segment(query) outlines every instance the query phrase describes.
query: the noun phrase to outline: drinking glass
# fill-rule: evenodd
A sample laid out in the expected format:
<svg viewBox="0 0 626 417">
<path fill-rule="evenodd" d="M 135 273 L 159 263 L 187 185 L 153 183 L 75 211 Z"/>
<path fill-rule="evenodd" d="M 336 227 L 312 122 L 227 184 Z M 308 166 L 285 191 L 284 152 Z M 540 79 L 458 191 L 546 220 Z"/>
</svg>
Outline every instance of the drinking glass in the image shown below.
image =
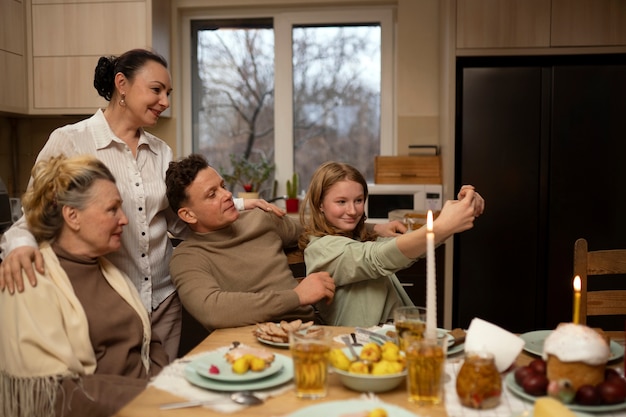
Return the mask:
<svg viewBox="0 0 626 417">
<path fill-rule="evenodd" d="M 420 339 L 423 338 L 426 325 L 426 307 L 406 306 L 399 307 L 394 310 L 394 326 L 395 326 L 400 348 L 401 350 L 406 352 L 405 339 L 409 336 Z"/>
<path fill-rule="evenodd" d="M 294 367 L 294 377 L 296 389 L 296 397 L 303 398 L 313 399 L 326 397 L 328 389 L 328 374 L 329 358 L 332 342 L 332 330 L 322 327 L 313 327 L 302 331 L 290 332 L 289 336 L 290 344 L 290 350 L 292 355 Z"/>
<path fill-rule="evenodd" d="M 407 368 L 407 384 L 409 399 L 410 402 L 420 405 L 435 405 L 443 403 L 445 375 L 445 364 L 448 342 L 446 338 L 426 339 L 414 336 L 405 336 Z"/>
</svg>

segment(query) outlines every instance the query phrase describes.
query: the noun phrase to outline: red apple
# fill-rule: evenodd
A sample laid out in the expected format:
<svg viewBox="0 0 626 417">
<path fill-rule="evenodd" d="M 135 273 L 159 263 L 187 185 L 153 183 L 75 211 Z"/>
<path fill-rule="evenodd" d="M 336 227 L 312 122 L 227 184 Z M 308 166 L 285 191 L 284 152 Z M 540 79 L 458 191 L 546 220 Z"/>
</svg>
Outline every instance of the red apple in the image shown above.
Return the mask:
<svg viewBox="0 0 626 417">
<path fill-rule="evenodd" d="M 613 378 L 613 380 L 606 380 L 601 383 L 597 385 L 597 389 L 601 398 L 602 398 L 604 404 L 615 404 L 626 401 L 626 389 L 624 385 L 619 382 L 615 383 Z"/>
<path fill-rule="evenodd" d="M 537 358 L 530 362 L 528 366 L 532 369 L 537 373 L 546 375 L 546 363 L 543 359 Z"/>
<path fill-rule="evenodd" d="M 528 366 L 524 366 L 517 369 L 516 370 L 514 374 L 515 380 L 518 385 L 522 386 L 523 384 L 524 379 L 530 375 L 535 374 L 535 372 Z"/>
<path fill-rule="evenodd" d="M 525 392 L 531 395 L 537 396 L 541 396 L 546 395 L 549 382 L 546 376 L 542 374 L 534 373 L 525 378 L 523 382 L 522 386 Z"/>
<path fill-rule="evenodd" d="M 595 386 L 589 385 L 582 385 L 577 391 L 575 397 L 575 402 L 582 405 L 597 405 L 601 404 L 602 400 L 598 391 Z"/>
</svg>

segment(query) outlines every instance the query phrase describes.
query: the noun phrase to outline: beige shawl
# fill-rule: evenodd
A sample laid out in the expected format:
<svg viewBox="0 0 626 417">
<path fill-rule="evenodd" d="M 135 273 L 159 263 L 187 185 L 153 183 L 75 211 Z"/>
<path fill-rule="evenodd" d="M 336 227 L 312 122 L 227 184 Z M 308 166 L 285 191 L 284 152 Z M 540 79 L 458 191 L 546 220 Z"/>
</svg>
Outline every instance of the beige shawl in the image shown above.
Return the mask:
<svg viewBox="0 0 626 417">
<path fill-rule="evenodd" d="M 78 377 L 95 372 L 97 364 L 89 336 L 87 318 L 80 302 L 75 295 L 70 281 L 49 244 L 45 243 L 39 246 L 45 262 L 45 275 L 37 274 L 37 287 L 26 285 L 24 292 L 18 295 L 9 295 L 8 291 L 0 292 L 0 316 L 2 323 L 0 334 L 0 415 L 15 416 L 53 416 L 59 382 L 64 377 Z M 126 276 L 104 258 L 100 258 L 99 263 L 105 277 L 114 290 L 119 293 L 126 302 L 133 307 L 142 320 L 143 328 L 142 362 L 148 373 L 150 365 L 149 350 L 151 336 L 150 320 L 134 286 Z"/>
</svg>

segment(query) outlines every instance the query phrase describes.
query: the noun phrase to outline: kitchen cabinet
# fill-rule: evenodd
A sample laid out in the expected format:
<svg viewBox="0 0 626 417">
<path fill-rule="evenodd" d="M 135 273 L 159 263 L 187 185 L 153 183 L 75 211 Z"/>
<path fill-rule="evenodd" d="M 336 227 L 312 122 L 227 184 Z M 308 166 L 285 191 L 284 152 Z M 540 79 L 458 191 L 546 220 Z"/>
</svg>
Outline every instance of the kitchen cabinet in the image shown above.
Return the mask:
<svg viewBox="0 0 626 417">
<path fill-rule="evenodd" d="M 25 112 L 27 107 L 26 61 L 25 50 L 26 41 L 24 3 L 16 0 L 0 0 L 0 72 L 2 76 L 0 80 L 0 111 L 19 113 Z"/>
<path fill-rule="evenodd" d="M 550 42 L 550 0 L 457 0 L 457 48 L 509 48 L 532 47 L 548 47 Z"/>
<path fill-rule="evenodd" d="M 456 189 L 462 184 L 473 183 L 486 200 L 486 213 L 476 220 L 475 227 L 454 237 L 453 281 L 454 285 L 453 326 L 465 327 L 473 317 L 480 317 L 517 332 L 556 327 L 557 323 L 572 320 L 573 249 L 576 238 L 586 237 L 592 250 L 626 247 L 626 199 L 623 195 L 626 184 L 626 106 L 626 54 L 547 57 L 502 57 L 457 59 Z"/>
<path fill-rule="evenodd" d="M 552 0 L 551 41 L 551 47 L 576 46 L 607 46 L 626 45 L 626 3 L 622 0 Z"/>
<path fill-rule="evenodd" d="M 99 56 L 118 55 L 132 48 L 151 48 L 168 58 L 169 52 L 169 2 L 165 0 L 151 0 L 100 2 L 89 0 L 70 1 L 58 0 L 30 0 L 30 18 L 28 30 L 32 53 L 28 58 L 29 68 L 29 104 L 28 109 L 30 114 L 92 114 L 96 108 L 105 106 L 106 102 L 97 93 L 93 87 L 93 75 Z"/>
<path fill-rule="evenodd" d="M 456 27 L 458 49 L 485 48 L 553 48 L 564 47 L 621 46 L 626 45 L 626 3 L 622 0 L 457 0 Z"/>
</svg>

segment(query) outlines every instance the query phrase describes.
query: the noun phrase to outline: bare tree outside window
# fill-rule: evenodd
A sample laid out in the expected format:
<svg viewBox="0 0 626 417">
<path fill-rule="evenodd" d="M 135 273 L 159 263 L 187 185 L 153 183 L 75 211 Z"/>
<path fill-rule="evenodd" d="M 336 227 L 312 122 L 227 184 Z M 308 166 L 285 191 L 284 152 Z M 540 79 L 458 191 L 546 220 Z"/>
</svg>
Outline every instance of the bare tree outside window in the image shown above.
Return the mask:
<svg viewBox="0 0 626 417">
<path fill-rule="evenodd" d="M 197 78 L 201 87 L 195 89 L 194 111 L 197 128 L 194 133 L 194 150 L 207 155 L 213 166 L 222 168 L 224 174 L 231 171 L 231 154 L 255 161 L 274 158 L 274 146 L 294 146 L 294 168 L 300 176 L 303 189 L 307 187 L 312 174 L 319 164 L 328 160 L 340 160 L 356 165 L 369 180 L 373 179 L 373 160 L 380 151 L 380 54 L 381 46 L 379 25 L 343 25 L 294 27 L 292 33 L 293 73 L 293 114 L 275 117 L 293 117 L 294 132 L 274 132 L 274 34 L 271 28 L 243 26 L 239 20 L 238 25 L 205 24 L 211 29 L 197 29 Z M 271 198 L 272 179 L 265 184 L 263 197 Z M 275 141 L 275 135 L 286 140 Z"/>
<path fill-rule="evenodd" d="M 314 171 L 320 164 L 329 160 L 336 160 L 350 163 L 360 169 L 368 180 L 374 180 L 373 159 L 380 151 L 380 26 L 358 26 L 306 27 L 293 29 L 294 123 L 294 165 L 303 179 L 303 186 L 307 186 Z"/>
</svg>

